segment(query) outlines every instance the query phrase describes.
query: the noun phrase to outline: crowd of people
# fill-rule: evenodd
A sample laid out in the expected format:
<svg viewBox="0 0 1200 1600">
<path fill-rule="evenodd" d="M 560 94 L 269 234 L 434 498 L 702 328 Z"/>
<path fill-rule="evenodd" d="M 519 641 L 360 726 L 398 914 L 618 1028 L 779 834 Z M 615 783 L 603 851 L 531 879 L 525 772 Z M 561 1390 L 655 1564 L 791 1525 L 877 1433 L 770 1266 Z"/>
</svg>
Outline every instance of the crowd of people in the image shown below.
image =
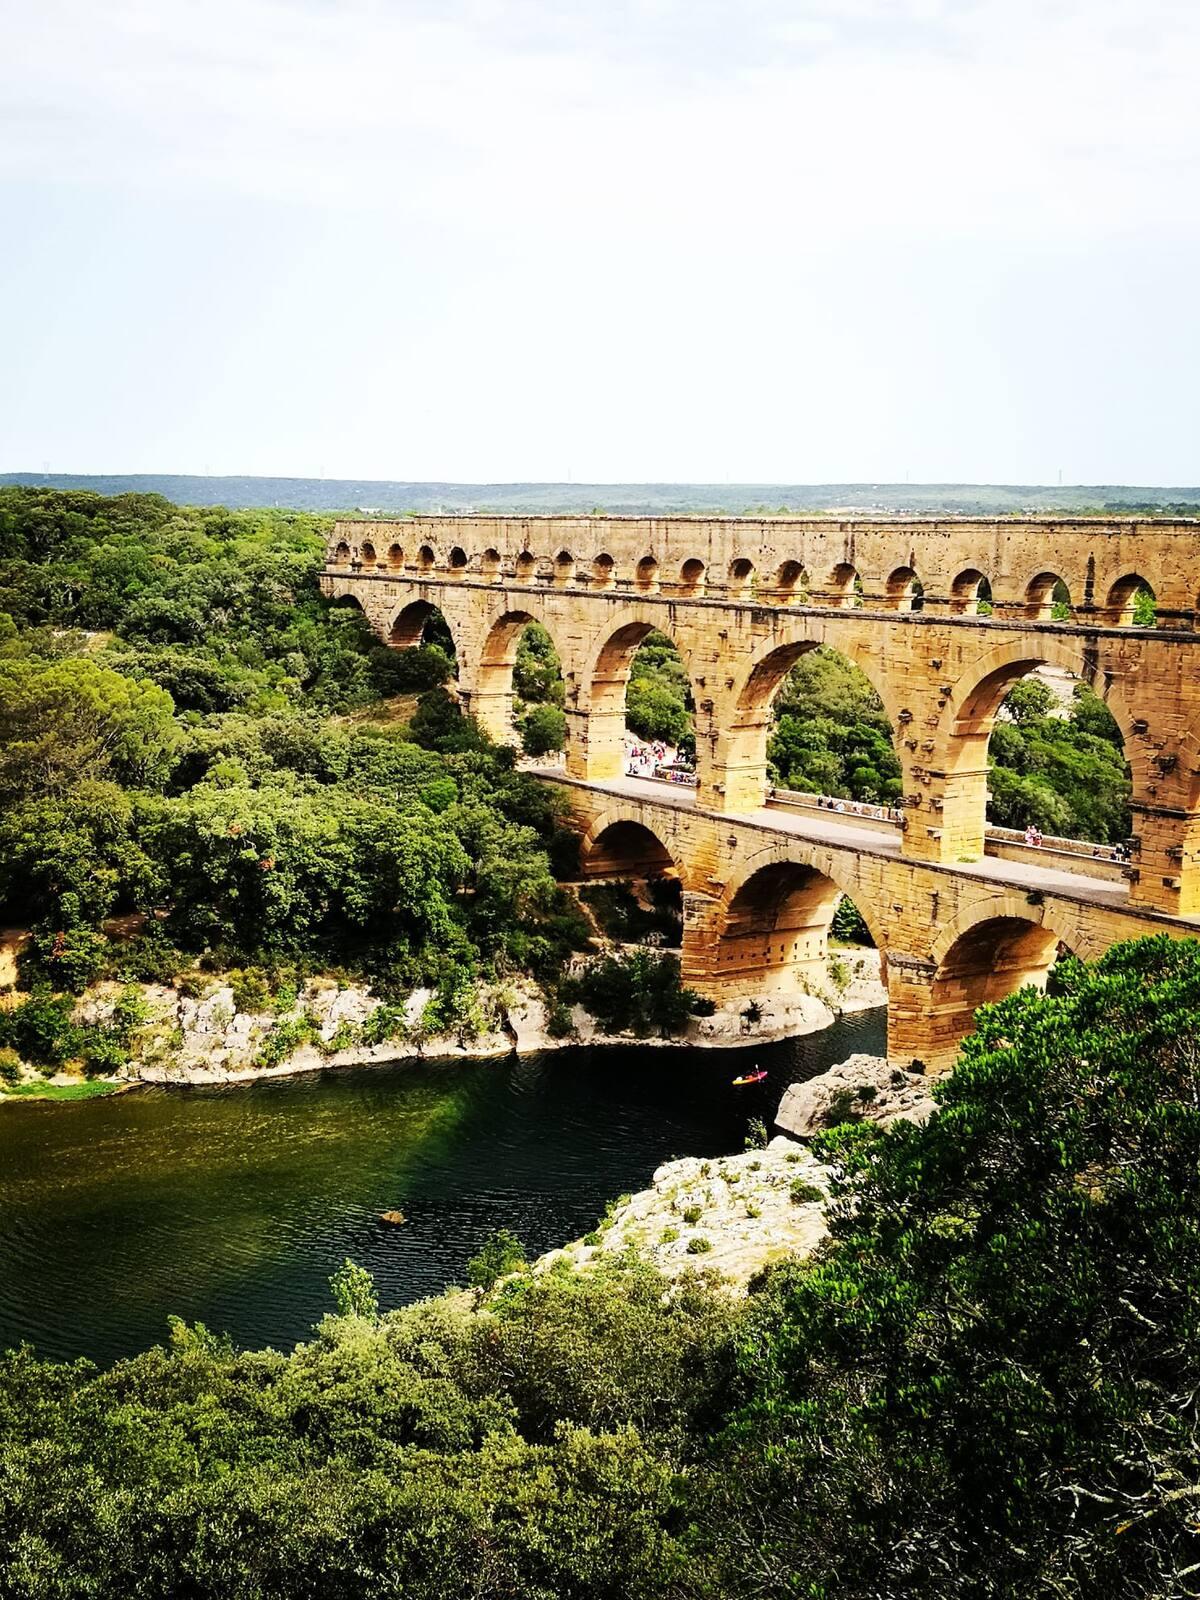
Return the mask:
<svg viewBox="0 0 1200 1600">
<path fill-rule="evenodd" d="M 661 740 L 643 743 L 634 743 L 629 747 L 625 774 L 630 777 L 647 778 L 656 778 L 662 781 L 694 785 L 698 779 L 693 766 L 684 758 L 672 751 Z"/>
</svg>

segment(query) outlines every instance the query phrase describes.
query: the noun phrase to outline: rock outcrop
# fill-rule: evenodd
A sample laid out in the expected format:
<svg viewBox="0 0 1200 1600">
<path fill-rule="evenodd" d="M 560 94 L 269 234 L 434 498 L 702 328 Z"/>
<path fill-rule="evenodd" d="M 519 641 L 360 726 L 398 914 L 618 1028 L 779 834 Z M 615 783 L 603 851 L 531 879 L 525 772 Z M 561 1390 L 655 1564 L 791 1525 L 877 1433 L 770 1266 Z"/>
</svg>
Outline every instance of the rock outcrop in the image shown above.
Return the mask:
<svg viewBox="0 0 1200 1600">
<path fill-rule="evenodd" d="M 699 1269 L 715 1269 L 731 1292 L 744 1293 L 751 1278 L 764 1267 L 787 1256 L 810 1254 L 826 1236 L 824 1205 L 828 1190 L 829 1170 L 793 1140 L 777 1136 L 767 1148 L 709 1160 L 688 1158 L 667 1163 L 655 1171 L 651 1188 L 618 1201 L 592 1235 L 540 1258 L 534 1270 L 546 1270 L 562 1259 L 582 1268 L 632 1247 L 670 1278 Z"/>
<path fill-rule="evenodd" d="M 785 1092 L 776 1115 L 776 1125 L 796 1138 L 809 1138 L 824 1129 L 849 1120 L 871 1121 L 883 1125 L 899 1120 L 924 1123 L 936 1108 L 931 1092 L 933 1079 L 890 1066 L 884 1058 L 858 1053 L 805 1082 L 792 1084 Z"/>
</svg>

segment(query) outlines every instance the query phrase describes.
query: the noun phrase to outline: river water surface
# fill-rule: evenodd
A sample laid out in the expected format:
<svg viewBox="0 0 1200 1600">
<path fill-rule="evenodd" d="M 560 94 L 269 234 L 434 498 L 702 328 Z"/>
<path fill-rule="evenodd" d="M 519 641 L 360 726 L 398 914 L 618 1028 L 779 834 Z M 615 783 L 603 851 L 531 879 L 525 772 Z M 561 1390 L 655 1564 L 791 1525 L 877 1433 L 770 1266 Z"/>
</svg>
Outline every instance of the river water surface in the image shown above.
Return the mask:
<svg viewBox="0 0 1200 1600">
<path fill-rule="evenodd" d="M 43 1355 L 113 1360 L 161 1340 L 170 1313 L 228 1332 L 239 1345 L 291 1347 L 330 1306 L 327 1278 L 347 1255 L 372 1271 L 385 1309 L 465 1281 L 467 1261 L 496 1227 L 510 1226 L 534 1254 L 581 1236 L 617 1194 L 645 1187 L 661 1161 L 684 1155 L 716 1155 L 741 1150 L 750 1117 L 771 1121 L 785 1087 L 859 1051 L 882 1052 L 886 1013 L 881 1009 L 844 1018 L 824 1032 L 746 1052 L 644 1047 L 568 1049 L 520 1060 L 438 1064 L 407 1061 L 215 1088 L 141 1088 L 118 1097 L 73 1103 L 12 1102 L 0 1108 L 0 1349 L 27 1340 Z M 730 1081 L 757 1061 L 770 1070 L 764 1085 L 735 1089 Z M 388 1228 L 377 1214 L 393 1207 L 406 1213 L 407 1225 Z"/>
</svg>

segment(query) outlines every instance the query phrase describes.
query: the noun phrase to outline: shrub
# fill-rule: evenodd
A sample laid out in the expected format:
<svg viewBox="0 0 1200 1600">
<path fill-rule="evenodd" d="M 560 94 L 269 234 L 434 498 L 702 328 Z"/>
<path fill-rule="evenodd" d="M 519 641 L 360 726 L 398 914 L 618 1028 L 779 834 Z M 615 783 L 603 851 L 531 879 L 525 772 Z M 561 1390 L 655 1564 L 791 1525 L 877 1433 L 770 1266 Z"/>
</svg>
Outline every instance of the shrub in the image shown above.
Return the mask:
<svg viewBox="0 0 1200 1600">
<path fill-rule="evenodd" d="M 790 1200 L 797 1205 L 823 1201 L 825 1197 L 822 1190 L 811 1182 L 801 1178 L 796 1178 L 790 1186 L 789 1193 Z"/>
<path fill-rule="evenodd" d="M 697 1204 L 692 1204 L 685 1207 L 682 1213 L 683 1221 L 689 1225 L 693 1225 L 699 1221 L 704 1208 Z"/>
<path fill-rule="evenodd" d="M 525 1255 L 524 1248 L 520 1241 L 510 1230 L 502 1228 L 493 1233 L 485 1242 L 481 1249 L 468 1263 L 468 1282 L 482 1292 L 492 1288 L 500 1278 L 525 1266 Z"/>
<path fill-rule="evenodd" d="M 692 1255 L 707 1253 L 712 1250 L 712 1244 L 706 1237 L 696 1236 L 689 1240 L 687 1247 L 687 1253 Z"/>
</svg>

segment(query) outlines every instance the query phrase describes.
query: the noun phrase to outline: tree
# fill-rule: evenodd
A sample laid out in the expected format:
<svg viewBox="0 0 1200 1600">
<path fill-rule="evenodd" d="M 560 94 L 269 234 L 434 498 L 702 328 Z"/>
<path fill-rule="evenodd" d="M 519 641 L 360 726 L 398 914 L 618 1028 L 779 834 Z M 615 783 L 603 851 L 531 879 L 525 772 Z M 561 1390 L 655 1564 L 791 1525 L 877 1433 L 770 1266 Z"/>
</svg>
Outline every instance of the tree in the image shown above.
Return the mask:
<svg viewBox="0 0 1200 1600">
<path fill-rule="evenodd" d="M 525 1250 L 519 1239 L 509 1229 L 501 1228 L 488 1237 L 479 1251 L 468 1263 L 468 1283 L 481 1291 L 490 1290 L 500 1278 L 525 1266 Z"/>
<path fill-rule="evenodd" d="M 178 735 L 170 696 L 152 683 L 133 681 L 89 658 L 52 662 L 0 659 L 0 798 L 14 800 L 23 796 L 61 793 L 85 778 L 114 777 L 120 781 L 154 787 L 167 777 Z"/>
<path fill-rule="evenodd" d="M 721 1484 L 734 1487 L 723 1520 L 734 1568 L 747 1552 L 736 1506 L 751 1507 L 757 1583 L 769 1590 L 860 1596 L 880 1591 L 907 1596 L 1186 1594 L 1195 1551 L 1200 1369 L 1200 1092 L 1200 943 L 1159 938 L 1114 948 L 1092 969 L 1072 960 L 1057 967 L 1050 996 L 1027 989 L 980 1011 L 955 1072 L 936 1086 L 940 1112 L 924 1129 L 843 1127 L 821 1139 L 839 1173 L 826 1252 L 780 1272 L 755 1310 L 741 1349 L 747 1399 L 727 1437 Z"/>
<path fill-rule="evenodd" d="M 526 754 L 536 757 L 563 749 L 566 741 L 567 727 L 565 714 L 555 705 L 539 705 L 529 712 L 523 721 L 521 728 L 522 745 Z"/>
<path fill-rule="evenodd" d="M 338 1315 L 345 1317 L 356 1317 L 374 1322 L 378 1316 L 379 1306 L 373 1278 L 370 1273 L 347 1258 L 331 1277 L 329 1283 Z"/>
</svg>

